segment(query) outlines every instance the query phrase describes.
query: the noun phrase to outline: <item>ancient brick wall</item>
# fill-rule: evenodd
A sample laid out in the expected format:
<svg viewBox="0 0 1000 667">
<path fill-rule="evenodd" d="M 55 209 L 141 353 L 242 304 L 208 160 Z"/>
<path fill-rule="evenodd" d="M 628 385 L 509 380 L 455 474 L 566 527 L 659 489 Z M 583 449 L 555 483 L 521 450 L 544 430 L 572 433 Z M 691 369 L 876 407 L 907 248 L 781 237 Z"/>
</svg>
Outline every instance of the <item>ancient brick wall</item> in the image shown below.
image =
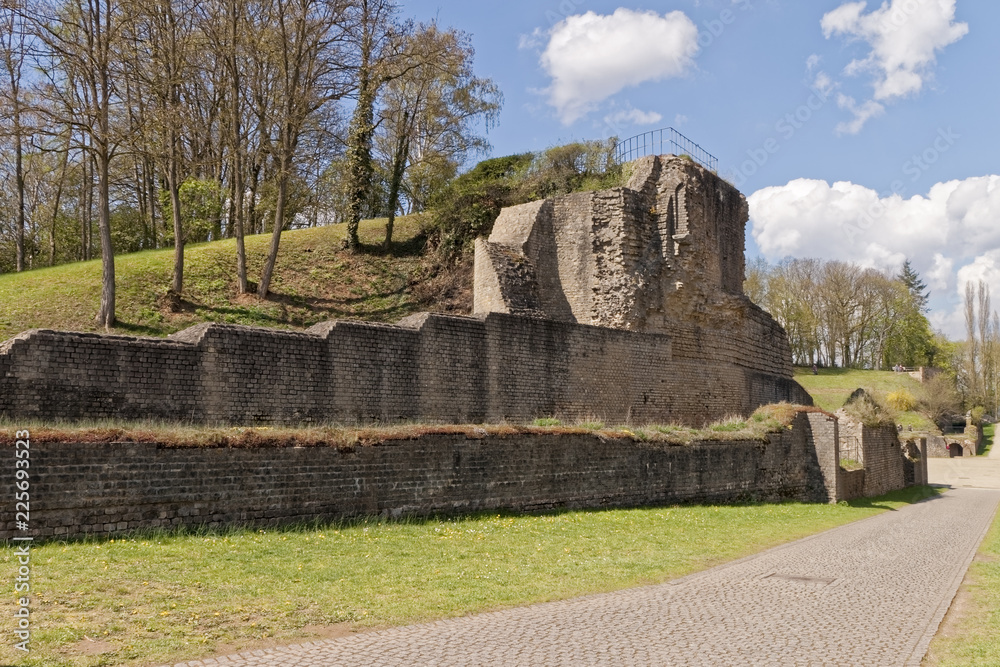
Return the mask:
<svg viewBox="0 0 1000 667">
<path fill-rule="evenodd" d="M 480 318 L 418 314 L 393 325 L 346 322 L 323 323 L 303 332 L 201 323 L 166 340 L 42 331 L 27 332 L 7 343 L 0 353 L 0 414 L 10 419 L 155 418 L 215 423 L 253 424 L 417 420 L 460 423 L 531 419 L 544 416 L 597 419 L 610 423 L 679 421 L 698 424 L 774 401 L 808 402 L 795 382 L 733 363 L 731 358 L 676 356 L 671 337 L 492 313 Z"/>
<path fill-rule="evenodd" d="M 905 460 L 895 427 L 891 425 L 874 428 L 863 426 L 861 441 L 866 474 L 864 496 L 875 496 L 905 487 Z"/>
<path fill-rule="evenodd" d="M 815 457 L 815 463 L 811 460 L 805 462 L 805 468 L 813 478 L 812 485 L 818 496 L 824 494 L 826 502 L 838 502 L 844 499 L 840 486 L 840 477 L 843 473 L 839 465 L 839 423 L 837 418 L 827 413 L 812 412 L 799 414 L 796 422 L 793 426 L 807 431 L 806 439 L 813 444 L 804 450 Z"/>
<path fill-rule="evenodd" d="M 673 156 L 651 156 L 631 163 L 632 175 L 627 187 L 562 196 L 503 209 L 488 240 L 477 240 L 476 253 L 474 312 L 521 313 L 550 320 L 667 335 L 672 343 L 672 376 L 687 381 L 677 383 L 674 401 L 680 419 L 701 423 L 731 413 L 745 413 L 760 405 L 783 400 L 811 405 L 811 398 L 792 378 L 791 351 L 784 331 L 777 322 L 743 295 L 746 200 L 733 186 L 691 161 Z"/>
<path fill-rule="evenodd" d="M 837 491 L 823 487 L 812 432 L 801 414 L 791 429 L 772 435 L 769 442 L 746 441 L 675 446 L 585 435 L 523 435 L 477 439 L 459 435 L 434 435 L 341 451 L 329 447 L 285 448 L 169 448 L 151 444 L 31 443 L 31 523 L 38 537 L 108 534 L 127 530 L 185 525 L 268 524 L 371 515 L 426 515 L 438 512 L 616 507 L 695 501 L 720 502 L 757 498 L 828 502 Z M 3 520 L 0 538 L 8 539 L 15 533 L 12 513 Z M 0 493 L 13 498 L 13 476 L 7 475 L 0 484 Z M 9 464 L 13 459 L 13 447 L 0 448 Z"/>
<path fill-rule="evenodd" d="M 866 473 L 865 469 L 859 469 L 848 471 L 843 469 L 840 473 L 840 482 L 838 490 L 840 500 L 850 500 L 858 498 L 863 498 L 865 495 L 865 485 Z"/>
<path fill-rule="evenodd" d="M 869 427 L 851 420 L 841 414 L 840 429 L 841 435 L 857 438 L 860 445 L 861 462 L 865 469 L 863 497 L 873 496 L 904 488 L 915 482 L 915 473 L 912 462 L 905 456 L 904 447 L 900 442 L 896 428 L 892 425 Z M 920 455 L 918 446 L 916 454 Z"/>
</svg>

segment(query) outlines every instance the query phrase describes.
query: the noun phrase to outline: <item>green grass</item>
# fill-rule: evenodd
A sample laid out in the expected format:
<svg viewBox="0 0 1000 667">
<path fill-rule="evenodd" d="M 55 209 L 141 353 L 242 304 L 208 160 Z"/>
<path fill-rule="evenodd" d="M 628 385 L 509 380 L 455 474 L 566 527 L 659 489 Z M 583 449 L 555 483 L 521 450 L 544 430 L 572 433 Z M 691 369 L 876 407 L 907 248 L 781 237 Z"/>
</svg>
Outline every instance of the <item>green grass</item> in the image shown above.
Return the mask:
<svg viewBox="0 0 1000 667">
<path fill-rule="evenodd" d="M 989 424 L 984 427 L 983 432 L 983 440 L 981 455 L 986 457 L 990 452 L 994 443 L 996 424 Z"/>
<path fill-rule="evenodd" d="M 998 514 L 977 555 L 976 559 L 971 566 L 963 585 L 968 586 L 971 594 L 971 608 L 958 619 L 956 634 L 947 637 L 939 636 L 933 640 L 925 664 L 952 667 L 968 665 L 1000 665 L 1000 514 Z"/>
<path fill-rule="evenodd" d="M 150 534 L 121 539 L 46 543 L 32 549 L 32 652 L 26 661 L 12 650 L 13 595 L 6 595 L 0 621 L 0 661 L 30 666 L 156 664 L 210 655 L 217 647 L 233 651 L 263 640 L 291 642 L 310 635 L 303 627 L 345 623 L 356 629 L 389 626 L 666 581 L 785 542 L 904 505 L 936 492 L 923 486 L 877 498 L 833 505 L 798 503 L 671 507 L 602 511 L 576 511 L 537 515 L 497 515 L 401 521 L 368 520 L 346 525 L 277 530 L 242 530 L 197 534 Z M 13 548 L 0 551 L 6 581 L 14 581 Z M 110 649 L 98 656 L 81 653 L 94 645 Z"/>
<path fill-rule="evenodd" d="M 274 327 L 305 327 L 329 319 L 360 319 L 391 322 L 428 306 L 419 286 L 438 277 L 439 268 L 420 252 L 420 222 L 416 216 L 397 218 L 393 251 L 385 253 L 375 249 L 384 232 L 384 220 L 363 221 L 360 231 L 362 241 L 370 251 L 354 255 L 340 249 L 346 226 L 337 225 L 284 232 L 268 300 L 236 294 L 235 240 L 188 245 L 185 250 L 184 299 L 179 313 L 165 308 L 164 298 L 172 281 L 173 248 L 116 256 L 116 311 L 119 321 L 115 334 L 164 336 L 202 321 Z M 94 260 L 0 276 L 0 341 L 32 328 L 86 331 L 98 331 L 94 318 L 100 301 L 101 261 Z M 247 236 L 248 280 L 258 280 L 271 235 Z"/>
<path fill-rule="evenodd" d="M 831 412 L 840 409 L 853 391 L 859 388 L 870 388 L 885 394 L 901 389 L 905 389 L 915 396 L 920 396 L 921 384 L 907 374 L 890 371 L 879 371 L 837 368 L 820 368 L 815 376 L 810 367 L 795 367 L 794 378 L 812 395 L 816 405 Z M 934 433 L 940 433 L 933 422 L 924 415 L 915 411 L 900 412 L 897 422 L 905 428 L 910 427 L 915 431 Z"/>
<path fill-rule="evenodd" d="M 609 425 L 594 421 L 566 423 L 554 418 L 538 418 L 527 424 L 432 424 L 415 422 L 375 423 L 361 426 L 332 423 L 310 426 L 247 427 L 208 426 L 155 420 L 135 421 L 112 419 L 68 422 L 64 423 L 0 418 L 0 445 L 12 445 L 16 439 L 15 431 L 28 429 L 34 442 L 82 443 L 141 442 L 173 447 L 264 447 L 305 446 L 351 448 L 400 440 L 411 440 L 425 435 L 460 434 L 477 438 L 489 435 L 502 437 L 525 433 L 564 435 L 571 434 L 594 434 L 602 438 L 620 439 L 624 438 L 668 446 L 687 445 L 696 442 L 764 440 L 771 434 L 789 427 L 797 413 L 815 408 L 780 403 L 760 407 L 747 419 L 729 417 L 702 429 L 674 424 L 637 426 Z"/>
</svg>

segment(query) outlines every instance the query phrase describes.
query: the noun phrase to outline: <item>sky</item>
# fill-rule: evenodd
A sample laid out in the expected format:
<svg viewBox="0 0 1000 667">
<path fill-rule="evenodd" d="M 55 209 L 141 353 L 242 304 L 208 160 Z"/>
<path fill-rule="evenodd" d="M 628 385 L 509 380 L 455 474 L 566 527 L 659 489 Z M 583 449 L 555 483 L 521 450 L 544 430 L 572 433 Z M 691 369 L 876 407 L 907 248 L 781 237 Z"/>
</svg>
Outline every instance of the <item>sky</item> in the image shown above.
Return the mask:
<svg viewBox="0 0 1000 667">
<path fill-rule="evenodd" d="M 581 139 L 625 138 L 663 127 L 675 128 L 718 158 L 720 174 L 738 186 L 750 203 L 746 256 L 775 262 L 788 257 L 845 260 L 895 273 L 907 258 L 930 288 L 931 325 L 954 339 L 965 338 L 962 298 L 966 281 L 989 283 L 995 304 L 1000 304 L 1000 93 L 995 69 L 1000 63 L 1000 3 L 986 0 L 887 0 L 883 2 L 776 0 L 634 0 L 628 4 L 595 0 L 516 0 L 477 2 L 466 0 L 403 0 L 403 15 L 469 32 L 476 52 L 475 73 L 496 81 L 506 97 L 498 126 L 488 134 L 494 156 L 537 150 Z"/>
</svg>

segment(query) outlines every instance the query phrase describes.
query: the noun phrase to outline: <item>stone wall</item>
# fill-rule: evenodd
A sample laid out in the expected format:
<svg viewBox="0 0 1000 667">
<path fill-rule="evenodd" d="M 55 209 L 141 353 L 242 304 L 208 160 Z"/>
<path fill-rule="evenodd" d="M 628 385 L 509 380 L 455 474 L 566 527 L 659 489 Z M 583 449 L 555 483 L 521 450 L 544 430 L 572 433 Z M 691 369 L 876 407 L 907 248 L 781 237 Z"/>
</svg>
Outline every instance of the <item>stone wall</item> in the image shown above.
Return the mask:
<svg viewBox="0 0 1000 667">
<path fill-rule="evenodd" d="M 879 495 L 906 487 L 904 457 L 895 427 L 885 426 L 874 428 L 862 426 L 861 445 L 863 452 L 865 475 L 864 497 Z"/>
<path fill-rule="evenodd" d="M 817 447 L 817 438 L 830 438 L 829 433 L 811 425 L 815 417 L 800 413 L 790 429 L 772 435 L 769 441 L 716 442 L 677 446 L 587 435 L 525 435 L 473 438 L 462 435 L 432 435 L 341 451 L 335 448 L 227 448 L 165 447 L 154 444 L 31 443 L 31 524 L 37 537 L 62 537 L 184 525 L 272 524 L 373 515 L 416 515 L 502 509 L 528 511 L 568 508 L 622 507 L 685 502 L 723 502 L 756 498 L 827 502 L 836 501 L 836 479 L 831 488 L 822 471 L 835 464 L 830 443 Z M 15 535 L 12 512 L 3 521 L 1 539 Z M 3 496 L 13 498 L 13 476 L 5 475 L 0 487 Z M 9 465 L 13 460 L 13 446 L 0 449 Z"/>
<path fill-rule="evenodd" d="M 631 164 L 633 171 L 628 187 L 568 195 L 503 209 L 489 239 L 476 241 L 474 313 L 498 312 L 669 336 L 674 362 L 690 376 L 700 368 L 717 376 L 713 383 L 693 385 L 676 400 L 690 402 L 692 412 L 702 405 L 702 422 L 724 415 L 729 398 L 736 398 L 728 412 L 743 412 L 765 403 L 783 400 L 811 404 L 811 397 L 792 379 L 791 352 L 783 328 L 743 295 L 746 200 L 734 187 L 690 160 L 673 156 L 648 156 Z M 716 403 L 716 395 L 730 397 Z"/>
<path fill-rule="evenodd" d="M 688 159 L 652 157 L 636 161 L 630 187 L 570 195 L 503 210 L 489 242 L 479 241 L 476 248 L 475 318 L 418 314 L 391 325 L 330 321 L 299 332 L 214 324 L 197 325 L 165 340 L 34 330 L 0 344 L 0 417 L 11 419 L 69 420 L 113 418 L 182 420 L 203 423 L 268 424 L 413 420 L 470 423 L 550 417 L 640 423 L 677 421 L 695 426 L 779 401 L 810 405 L 813 399 L 793 380 L 790 350 L 783 329 L 742 294 L 745 199 L 735 188 Z"/>
<path fill-rule="evenodd" d="M 696 358 L 697 345 L 707 345 L 715 334 L 692 331 L 677 355 L 669 336 L 491 313 L 478 318 L 420 314 L 393 325 L 333 321 L 299 332 L 203 323 L 163 340 L 36 330 L 22 334 L 0 346 L 0 415 L 10 419 L 42 419 L 156 418 L 207 423 L 274 424 L 415 420 L 458 423 L 531 419 L 547 415 L 568 419 L 597 419 L 610 423 L 686 422 L 698 423 L 779 400 L 802 403 L 810 400 L 796 383 L 735 362 L 738 349 L 714 360 Z"/>
<path fill-rule="evenodd" d="M 973 443 L 963 436 L 955 435 L 942 436 L 932 435 L 927 436 L 928 446 L 928 455 L 933 458 L 971 457 L 976 455 L 976 452 L 972 445 Z"/>
<path fill-rule="evenodd" d="M 921 445 L 912 440 L 901 443 L 895 426 L 887 425 L 876 427 L 869 427 L 850 419 L 845 413 L 840 412 L 840 435 L 846 438 L 856 438 L 860 446 L 860 462 L 864 467 L 864 475 L 863 486 L 859 495 L 851 495 L 857 492 L 842 489 L 845 498 L 877 496 L 915 484 L 926 482 L 926 445 Z"/>
<path fill-rule="evenodd" d="M 856 470 L 842 470 L 840 474 L 840 484 L 838 488 L 839 498 L 842 500 L 849 500 L 864 497 L 865 489 L 865 479 L 866 475 L 864 469 L 858 469 Z"/>
</svg>

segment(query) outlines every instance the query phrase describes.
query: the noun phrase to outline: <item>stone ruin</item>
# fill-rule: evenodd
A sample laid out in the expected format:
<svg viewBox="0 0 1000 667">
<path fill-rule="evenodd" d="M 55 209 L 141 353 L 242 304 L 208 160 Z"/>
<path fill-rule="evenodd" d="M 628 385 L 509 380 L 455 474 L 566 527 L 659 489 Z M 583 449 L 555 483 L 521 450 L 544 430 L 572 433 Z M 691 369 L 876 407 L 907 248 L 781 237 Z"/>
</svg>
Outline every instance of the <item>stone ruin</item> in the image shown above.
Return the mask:
<svg viewBox="0 0 1000 667">
<path fill-rule="evenodd" d="M 742 294 L 746 200 L 734 187 L 688 159 L 659 155 L 634 162 L 628 187 L 563 196 L 503 210 L 488 241 L 477 241 L 473 317 L 415 314 L 393 325 L 343 321 L 320 323 L 303 332 L 205 323 L 161 339 L 36 330 L 26 332 L 0 345 L 0 417 L 48 420 L 155 418 L 203 423 L 258 424 L 394 421 L 472 423 L 530 420 L 539 417 L 624 423 L 681 423 L 697 425 L 779 401 L 811 405 L 811 398 L 793 379 L 789 345 L 783 328 Z"/>
<path fill-rule="evenodd" d="M 766 402 L 784 400 L 811 405 L 811 398 L 792 378 L 791 353 L 783 327 L 744 295 L 746 200 L 736 188 L 687 157 L 648 156 L 630 164 L 632 172 L 626 187 L 573 194 L 503 209 L 488 240 L 476 240 L 474 314 L 496 312 L 670 336 L 677 371 L 689 374 L 691 391 L 698 392 L 706 380 L 686 363 L 696 361 L 702 373 L 728 366 L 730 376 L 746 375 L 745 393 L 731 396 L 733 412 L 745 411 Z M 731 377 L 718 379 L 720 385 L 731 384 Z"/>
<path fill-rule="evenodd" d="M 631 163 L 632 174 L 626 187 L 596 192 L 583 192 L 503 209 L 488 241 L 479 240 L 476 245 L 474 313 L 499 312 L 629 330 L 674 334 L 679 327 L 698 326 L 715 329 L 731 329 L 749 316 L 759 318 L 759 310 L 743 295 L 745 226 L 749 215 L 746 200 L 736 188 L 689 159 L 671 156 L 650 156 Z M 777 325 L 769 321 L 760 334 L 773 338 Z"/>
</svg>

